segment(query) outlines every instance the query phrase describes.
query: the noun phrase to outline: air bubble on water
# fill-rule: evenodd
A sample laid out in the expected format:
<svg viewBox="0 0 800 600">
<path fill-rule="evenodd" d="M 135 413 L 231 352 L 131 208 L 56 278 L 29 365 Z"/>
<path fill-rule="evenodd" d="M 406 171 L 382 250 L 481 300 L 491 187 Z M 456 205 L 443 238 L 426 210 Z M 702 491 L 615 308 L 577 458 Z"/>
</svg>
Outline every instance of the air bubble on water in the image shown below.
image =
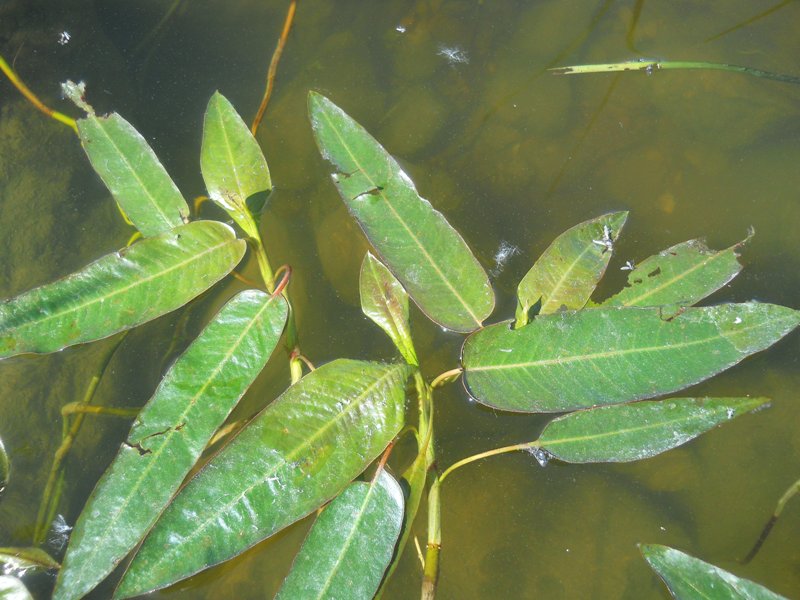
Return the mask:
<svg viewBox="0 0 800 600">
<path fill-rule="evenodd" d="M 525 450 L 532 455 L 533 455 L 541 467 L 546 467 L 551 457 L 551 455 L 545 450 L 539 447 L 530 447 Z"/>
</svg>

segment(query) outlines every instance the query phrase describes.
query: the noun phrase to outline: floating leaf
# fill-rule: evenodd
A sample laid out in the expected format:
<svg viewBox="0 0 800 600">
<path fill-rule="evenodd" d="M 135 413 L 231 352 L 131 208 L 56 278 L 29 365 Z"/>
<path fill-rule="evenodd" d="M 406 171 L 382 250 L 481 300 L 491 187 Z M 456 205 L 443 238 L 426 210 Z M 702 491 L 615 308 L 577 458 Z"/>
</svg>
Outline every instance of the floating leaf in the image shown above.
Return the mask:
<svg viewBox="0 0 800 600">
<path fill-rule="evenodd" d="M 519 284 L 518 293 L 517 327 L 524 326 L 528 321 L 528 313 L 532 306 L 541 301 L 540 314 L 549 314 L 559 310 L 580 309 L 584 307 L 605 272 L 613 250 L 613 246 L 629 214 L 624 211 L 603 215 L 575 226 L 559 236 L 543 253 Z"/>
<path fill-rule="evenodd" d="M 197 221 L 140 241 L 125 249 L 102 257 L 79 271 L 53 283 L 36 288 L 0 304 L 0 358 L 28 352 L 39 353 L 53 352 L 68 346 L 103 338 L 154 319 L 185 304 L 228 274 L 243 257 L 246 242 L 236 239 L 233 230 L 225 224 L 213 221 Z"/>
<path fill-rule="evenodd" d="M 711 600 L 788 600 L 783 597 L 752 581 L 738 577 L 722 569 L 667 546 L 652 544 L 640 544 L 640 550 L 649 564 L 664 581 L 674 598 L 678 600 L 695 600 L 699 598 Z"/>
<path fill-rule="evenodd" d="M 215 92 L 209 101 L 205 115 L 201 153 L 201 171 L 210 198 L 224 209 L 249 235 L 253 235 L 251 229 L 250 207 L 256 208 L 256 214 L 260 211 L 272 186 L 268 166 L 260 147 L 247 126 L 229 101 L 220 92 Z"/>
<path fill-rule="evenodd" d="M 430 203 L 419 196 L 410 178 L 376 140 L 342 110 L 321 94 L 310 92 L 309 109 L 314 133 L 322 155 L 335 165 L 338 172 L 333 174 L 333 180 L 345 203 L 382 259 L 424 313 L 435 322 L 454 331 L 467 332 L 477 329 L 494 308 L 494 294 L 486 274 L 462 238 Z"/>
<path fill-rule="evenodd" d="M 733 279 L 741 270 L 737 250 L 747 239 L 723 251 L 712 251 L 700 240 L 691 240 L 674 246 L 646 259 L 636 266 L 628 275 L 628 285 L 622 291 L 602 302 L 602 306 L 627 306 L 692 305 L 719 289 Z"/>
<path fill-rule="evenodd" d="M 229 301 L 174 364 L 162 380 L 153 396 L 140 413 L 119 453 L 94 490 L 75 526 L 53 598 L 80 598 L 106 577 L 146 534 L 163 510 L 216 431 L 266 363 L 279 340 L 289 311 L 283 296 L 272 297 L 258 290 L 245 290 Z"/>
<path fill-rule="evenodd" d="M 16 577 L 5 575 L 0 575 L 0 600 L 33 600 L 33 598 L 22 581 Z"/>
<path fill-rule="evenodd" d="M 0 549 L 0 564 L 6 565 L 7 571 L 46 570 L 56 570 L 60 568 L 60 564 L 42 549 L 35 547 L 5 547 Z"/>
<path fill-rule="evenodd" d="M 540 316 L 523 328 L 511 330 L 509 322 L 493 325 L 471 335 L 464 345 L 462 358 L 466 384 L 471 394 L 482 403 L 505 410 L 533 412 L 555 412 L 653 397 L 673 392 L 703 380 L 738 363 L 747 356 L 768 347 L 800 324 L 800 312 L 781 306 L 752 302 L 688 309 L 668 320 L 659 307 L 594 309 Z"/>
<path fill-rule="evenodd" d="M 652 457 L 683 444 L 718 425 L 744 413 L 765 406 L 768 398 L 674 398 L 658 401 L 647 401 L 576 411 L 553 420 L 544 429 L 535 446 L 561 461 L 573 463 L 608 462 L 628 462 Z"/>
<path fill-rule="evenodd" d="M 123 212 L 145 237 L 156 235 L 187 222 L 189 217 L 189 208 L 180 192 L 147 142 L 130 123 L 116 113 L 105 116 L 97 116 L 91 111 L 88 116 L 77 121 L 78 132 L 83 147 L 94 169 L 102 179 Z M 85 104 L 81 107 L 90 111 L 91 107 Z"/>
<path fill-rule="evenodd" d="M 118 590 L 118 597 L 128 597 L 163 587 L 234 556 L 311 512 L 336 495 L 382 451 L 404 424 L 404 384 L 411 367 L 338 359 L 317 369 L 293 385 L 255 418 L 187 484 L 160 518 L 132 562 Z"/>
<path fill-rule="evenodd" d="M 379 586 L 386 568 L 391 559 L 401 526 L 404 501 L 401 488 L 392 476 L 383 470 L 377 480 L 371 483 L 357 482 L 351 484 L 325 508 L 315 522 L 295 559 L 291 570 L 277 595 L 276 600 L 339 598 L 373 598 Z"/>
<path fill-rule="evenodd" d="M 407 363 L 417 366 L 418 362 L 410 331 L 409 318 L 408 297 L 401 285 L 388 269 L 378 260 L 371 253 L 367 252 L 362 263 L 360 273 L 360 292 L 362 312 L 383 329 L 394 343 Z"/>
</svg>

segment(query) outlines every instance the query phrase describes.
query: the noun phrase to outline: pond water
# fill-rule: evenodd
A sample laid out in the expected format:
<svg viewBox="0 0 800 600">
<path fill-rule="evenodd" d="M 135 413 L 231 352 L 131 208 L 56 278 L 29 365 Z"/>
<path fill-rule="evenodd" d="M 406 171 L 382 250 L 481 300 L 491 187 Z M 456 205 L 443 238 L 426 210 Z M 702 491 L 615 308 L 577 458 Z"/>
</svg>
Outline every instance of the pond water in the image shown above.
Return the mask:
<svg viewBox="0 0 800 600">
<path fill-rule="evenodd" d="M 744 272 L 708 303 L 756 299 L 800 308 L 800 85 L 711 70 L 556 76 L 549 67 L 643 59 L 720 61 L 800 76 L 800 5 L 791 2 L 732 0 L 697 3 L 581 0 L 507 2 L 302 0 L 279 69 L 275 89 L 258 137 L 269 162 L 275 188 L 261 225 L 272 264 L 291 263 L 295 273 L 291 289 L 304 353 L 318 365 L 339 357 L 393 359 L 390 341 L 360 314 L 357 292 L 358 268 L 367 244 L 347 215 L 313 142 L 306 112 L 307 90 L 322 91 L 366 127 L 396 156 L 426 198 L 460 231 L 491 276 L 499 301 L 491 322 L 513 316 L 516 284 L 556 235 L 579 222 L 616 209 L 632 211 L 597 299 L 609 295 L 625 284 L 623 266 L 686 239 L 706 237 L 711 248 L 725 248 L 756 232 L 743 251 Z M 800 592 L 800 504 L 789 504 L 760 553 L 749 565 L 739 565 L 783 492 L 800 474 L 800 337 L 798 333 L 684 395 L 763 395 L 772 398 L 771 408 L 736 420 L 672 452 L 633 465 L 540 466 L 531 455 L 503 455 L 461 470 L 443 488 L 440 598 L 664 598 L 666 593 L 637 551 L 637 542 L 668 544 L 788 595 Z M 68 78 L 85 81 L 97 111 L 118 110 L 148 139 L 187 198 L 204 193 L 198 159 L 203 111 L 213 90 L 221 90 L 249 122 L 263 94 L 264 76 L 289 3 L 270 1 L 69 1 L 61 3 L 10 1 L 0 8 L 0 49 L 27 82 L 52 107 L 77 115 L 59 96 L 57 84 Z M 55 278 L 125 244 L 130 234 L 69 130 L 35 112 L 4 79 L 0 85 L 0 294 L 6 298 Z M 114 340 L 40 357 L 20 357 L 0 363 L 0 436 L 12 461 L 11 478 L 0 503 L 0 546 L 28 545 L 53 453 L 61 437 L 60 406 L 80 398 Z M 98 388 L 98 403 L 135 407 L 147 401 L 163 370 L 220 304 L 242 285 L 232 280 L 215 288 L 185 316 L 168 316 L 129 335 Z M 550 417 L 499 413 L 476 404 L 458 383 L 437 392 L 436 445 L 440 469 L 474 452 L 534 439 Z M 231 561 L 154 595 L 166 598 L 272 597 L 309 525 L 305 520 Z M 89 417 L 66 464 L 60 513 L 71 524 L 128 429 L 124 419 Z M 411 323 L 426 378 L 456 366 L 463 337 L 443 332 L 415 309 Z M 236 410 L 239 417 L 250 414 L 281 392 L 288 380 L 284 360 L 271 363 Z M 406 598 L 416 596 L 422 573 L 411 545 L 383 597 Z M 414 449 L 400 445 L 390 462 L 400 472 Z M 30 587 L 45 597 L 53 580 L 35 575 Z M 425 543 L 423 517 L 413 531 Z M 213 208 L 202 207 L 202 216 L 222 218 Z M 242 272 L 256 276 L 252 259 Z M 92 596 L 108 597 L 107 585 Z"/>
</svg>

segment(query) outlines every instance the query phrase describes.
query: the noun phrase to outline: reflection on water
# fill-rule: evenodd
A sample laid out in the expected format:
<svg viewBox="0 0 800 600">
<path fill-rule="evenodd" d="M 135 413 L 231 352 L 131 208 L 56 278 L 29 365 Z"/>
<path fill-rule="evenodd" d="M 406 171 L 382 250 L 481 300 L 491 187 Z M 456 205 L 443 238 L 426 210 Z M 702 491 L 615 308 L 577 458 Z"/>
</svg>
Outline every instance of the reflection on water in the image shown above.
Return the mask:
<svg viewBox="0 0 800 600">
<path fill-rule="evenodd" d="M 359 314 L 357 291 L 358 267 L 366 245 L 344 210 L 315 148 L 306 116 L 306 92 L 319 89 L 362 123 L 396 156 L 422 193 L 457 227 L 493 276 L 499 300 L 495 321 L 513 315 L 516 283 L 557 234 L 581 221 L 615 209 L 632 211 L 601 293 L 608 295 L 624 284 L 626 264 L 681 241 L 706 235 L 712 248 L 728 247 L 754 226 L 757 234 L 744 250 L 745 272 L 713 300 L 764 300 L 798 307 L 798 268 L 800 87 L 730 73 L 681 71 L 564 77 L 546 73 L 549 66 L 647 58 L 718 61 L 798 74 L 800 7 L 794 2 L 723 36 L 715 37 L 775 4 L 740 0 L 686 3 L 591 1 L 507 2 L 303 0 L 283 56 L 273 98 L 259 134 L 276 186 L 261 227 L 274 265 L 290 262 L 296 275 L 291 290 L 305 353 L 319 364 L 339 356 L 392 358 L 391 344 Z M 664 593 L 635 548 L 637 542 L 669 544 L 789 595 L 800 588 L 796 539 L 800 511 L 789 507 L 758 557 L 746 567 L 735 563 L 751 545 L 784 489 L 800 475 L 799 335 L 695 390 L 697 394 L 771 396 L 773 408 L 738 420 L 680 449 L 638 464 L 619 466 L 540 466 L 532 455 L 502 456 L 461 471 L 444 486 L 440 598 L 660 598 Z M 72 1 L 59 8 L 14 1 L 0 9 L 0 45 L 34 89 L 60 108 L 55 85 L 68 77 L 87 80 L 90 100 L 101 110 L 119 109 L 149 139 L 187 198 L 203 193 L 198 163 L 201 118 L 209 95 L 219 88 L 249 120 L 260 100 L 266 68 L 282 22 L 287 2 L 182 2 L 157 31 L 168 2 Z M 3 81 L 0 161 L 3 297 L 52 279 L 124 243 L 128 234 L 69 134 L 31 111 Z M 47 357 L 13 359 L 1 365 L 0 434 L 15 465 L 14 478 L 0 505 L 2 545 L 25 544 L 59 430 L 59 406 L 79 397 L 102 352 L 87 346 Z M 446 465 L 473 452 L 533 438 L 547 419 L 492 412 L 470 401 L 458 385 L 437 395 L 438 464 Z M 303 523 L 246 553 L 158 596 L 259 598 L 276 590 L 308 525 Z M 167 318 L 132 336 L 101 390 L 103 402 L 130 406 L 148 398 L 171 340 L 174 319 Z M 127 424 L 96 421 L 86 428 L 67 470 L 67 496 L 61 508 L 72 523 L 94 482 L 115 451 Z M 430 377 L 456 365 L 461 337 L 441 332 L 416 311 L 412 322 L 425 374 Z M 245 415 L 278 393 L 285 382 L 284 365 L 271 365 L 239 409 Z M 416 593 L 421 569 L 411 551 L 404 558 L 384 597 L 405 598 Z M 185 340 L 229 293 L 233 284 L 205 303 Z M 67 45 L 57 43 L 63 30 L 71 33 Z M 414 530 L 424 540 L 424 522 Z"/>
</svg>

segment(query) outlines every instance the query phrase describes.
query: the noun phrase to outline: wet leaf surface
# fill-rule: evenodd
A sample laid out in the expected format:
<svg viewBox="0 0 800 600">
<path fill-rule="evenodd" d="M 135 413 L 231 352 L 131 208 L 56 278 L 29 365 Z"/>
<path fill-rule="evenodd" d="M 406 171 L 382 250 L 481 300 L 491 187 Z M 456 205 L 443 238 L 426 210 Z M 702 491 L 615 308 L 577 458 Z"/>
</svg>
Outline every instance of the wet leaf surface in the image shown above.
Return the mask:
<svg viewBox="0 0 800 600">
<path fill-rule="evenodd" d="M 404 424 L 405 382 L 411 367 L 340 359 L 317 369 L 292 386 L 256 417 L 187 484 L 163 514 L 136 555 L 118 589 L 117 597 L 128 597 L 163 587 L 234 556 L 311 512 L 336 495 L 375 459 Z"/>
<path fill-rule="evenodd" d="M 309 109 L 313 130 L 322 155 L 337 167 L 333 180 L 343 200 L 382 259 L 424 313 L 435 322 L 453 331 L 468 332 L 477 329 L 494 308 L 494 294 L 486 274 L 463 239 L 428 201 L 420 197 L 412 181 L 399 165 L 373 137 L 334 103 L 313 91 L 309 96 Z"/>
<path fill-rule="evenodd" d="M 352 483 L 324 509 L 315 522 L 293 564 L 292 568 L 276 598 L 282 600 L 336 598 L 372 598 L 379 586 L 396 544 L 402 523 L 404 502 L 403 493 L 397 481 L 383 470 L 374 483 L 360 482 Z"/>
<path fill-rule="evenodd" d="M 5 575 L 0 575 L 0 600 L 33 600 L 33 598 L 22 581 L 16 577 Z"/>
<path fill-rule="evenodd" d="M 161 513 L 216 431 L 265 365 L 280 338 L 287 318 L 288 308 L 283 296 L 273 297 L 256 290 L 247 290 L 237 295 L 225 305 L 166 374 L 155 393 L 136 419 L 126 441 L 87 502 L 75 526 L 53 598 L 80 598 L 105 578 L 145 535 Z"/>
<path fill-rule="evenodd" d="M 505 410 L 532 412 L 555 412 L 654 397 L 676 391 L 703 380 L 736 364 L 749 355 L 768 347 L 800 324 L 800 312 L 781 306 L 753 302 L 687 309 L 676 316 L 665 315 L 660 308 L 627 308 L 593 309 L 540 316 L 527 326 L 515 330 L 506 322 L 490 326 L 470 336 L 465 343 L 462 355 L 467 389 L 479 402 Z"/>
<path fill-rule="evenodd" d="M 5 547 L 0 549 L 0 564 L 3 564 L 8 571 L 24 571 L 33 569 L 44 570 L 55 570 L 60 568 L 60 564 L 45 551 L 37 547 Z"/>
<path fill-rule="evenodd" d="M 694 600 L 698 599 L 719 600 L 786 600 L 785 598 L 752 581 L 734 575 L 715 566 L 669 547 L 655 544 L 641 544 L 640 549 L 645 559 L 664 581 L 675 600 Z"/>
<path fill-rule="evenodd" d="M 53 283 L 36 288 L 0 304 L 0 358 L 28 352 L 39 353 L 53 352 L 69 346 L 99 339 L 144 323 L 184 305 L 228 274 L 243 257 L 246 242 L 236 239 L 232 228 L 216 221 L 196 221 L 150 238 L 143 239 L 129 247 L 103 257 L 72 274 Z"/>
</svg>

